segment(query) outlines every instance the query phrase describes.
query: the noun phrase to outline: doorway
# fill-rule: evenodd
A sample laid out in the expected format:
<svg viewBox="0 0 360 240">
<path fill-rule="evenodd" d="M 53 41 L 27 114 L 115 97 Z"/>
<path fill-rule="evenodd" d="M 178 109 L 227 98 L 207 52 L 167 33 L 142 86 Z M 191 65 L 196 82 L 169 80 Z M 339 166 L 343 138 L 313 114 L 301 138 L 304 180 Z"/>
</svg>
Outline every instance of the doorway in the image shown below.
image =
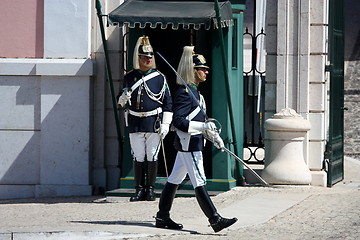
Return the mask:
<svg viewBox="0 0 360 240">
<path fill-rule="evenodd" d="M 170 67 L 158 56 L 156 52 L 159 52 L 171 65 L 175 69 L 177 69 L 182 53 L 184 46 L 195 45 L 195 52 L 204 55 L 209 66 L 213 65 L 211 62 L 212 58 L 211 55 L 212 39 L 211 31 L 201 30 L 187 30 L 179 29 L 175 30 L 169 29 L 162 29 L 159 27 L 154 29 L 150 28 L 140 29 L 131 29 L 129 33 L 129 46 L 128 61 L 129 65 L 132 63 L 133 49 L 139 36 L 145 35 L 149 37 L 152 46 L 155 52 L 155 59 L 158 70 L 165 75 L 172 95 L 173 97 L 178 87 L 176 83 L 176 75 Z M 174 164 L 177 152 L 174 147 L 173 144 L 175 136 L 175 132 L 170 131 L 164 140 L 165 149 L 165 156 L 168 173 L 170 174 Z M 205 99 L 207 107 L 207 114 L 211 117 L 211 108 L 212 76 L 211 70 L 206 82 L 199 85 L 199 90 Z M 205 173 L 207 178 L 212 178 L 212 147 L 210 143 L 207 143 L 203 152 Z M 158 177 L 166 177 L 166 173 L 163 153 L 161 149 L 159 155 Z M 127 66 L 130 70 L 131 66 Z"/>
</svg>

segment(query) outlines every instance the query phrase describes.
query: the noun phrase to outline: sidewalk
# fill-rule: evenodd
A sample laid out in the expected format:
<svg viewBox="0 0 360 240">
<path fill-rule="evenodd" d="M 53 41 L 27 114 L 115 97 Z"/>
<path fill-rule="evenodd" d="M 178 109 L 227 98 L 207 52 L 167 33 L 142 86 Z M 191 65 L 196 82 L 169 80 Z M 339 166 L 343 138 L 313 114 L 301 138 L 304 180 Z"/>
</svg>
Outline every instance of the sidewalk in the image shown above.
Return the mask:
<svg viewBox="0 0 360 240">
<path fill-rule="evenodd" d="M 327 188 L 303 186 L 285 186 L 268 188 L 262 187 L 237 187 L 227 192 L 212 197 L 215 205 L 222 216 L 227 217 L 236 217 L 240 220 L 228 229 L 215 234 L 209 226 L 207 220 L 201 211 L 195 198 L 175 198 L 171 213 L 174 220 L 183 224 L 185 229 L 179 231 L 155 228 L 153 216 L 157 213 L 158 199 L 154 202 L 128 202 L 128 198 L 116 197 L 106 199 L 97 197 L 8 200 L 0 200 L 0 240 L 46 239 L 50 240 L 67 239 L 97 239 L 101 240 L 120 239 L 265 239 L 325 239 L 335 237 L 332 239 L 356 239 L 360 234 L 360 199 L 360 161 L 346 157 L 345 164 L 345 179 L 332 188 Z M 334 238 L 343 231 L 342 238 Z M 338 227 L 340 233 L 335 232 Z M 306 238 L 304 234 L 312 237 Z"/>
</svg>

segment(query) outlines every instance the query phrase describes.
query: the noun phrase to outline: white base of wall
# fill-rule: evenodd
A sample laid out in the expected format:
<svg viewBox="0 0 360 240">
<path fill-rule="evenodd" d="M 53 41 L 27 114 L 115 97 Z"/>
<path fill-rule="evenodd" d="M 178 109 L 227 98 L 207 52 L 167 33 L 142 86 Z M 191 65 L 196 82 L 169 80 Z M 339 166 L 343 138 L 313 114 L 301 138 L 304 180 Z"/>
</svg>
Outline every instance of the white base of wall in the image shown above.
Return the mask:
<svg viewBox="0 0 360 240">
<path fill-rule="evenodd" d="M 34 198 L 55 197 L 59 197 L 80 196 L 92 196 L 92 186 L 88 185 L 0 185 L 0 199 L 6 199 L 29 198 Z"/>
<path fill-rule="evenodd" d="M 317 186 L 326 187 L 327 185 L 327 173 L 324 171 L 311 171 L 312 178 L 311 185 L 313 186 Z"/>
<path fill-rule="evenodd" d="M 7 199 L 26 198 L 34 198 L 35 196 L 35 192 L 34 185 L 0 185 L 0 199 Z"/>
<path fill-rule="evenodd" d="M 309 185 L 314 186 L 327 187 L 327 173 L 324 171 L 310 171 L 312 178 L 311 184 Z M 260 182 L 248 169 L 244 169 L 244 175 L 248 184 L 253 184 L 260 183 Z M 262 165 L 250 165 L 250 167 L 260 175 L 261 175 L 263 169 L 260 169 L 264 166 Z"/>
<path fill-rule="evenodd" d="M 36 185 L 35 188 L 35 197 L 39 198 L 43 197 L 68 196 L 90 196 L 92 193 L 92 187 L 89 185 Z"/>
</svg>

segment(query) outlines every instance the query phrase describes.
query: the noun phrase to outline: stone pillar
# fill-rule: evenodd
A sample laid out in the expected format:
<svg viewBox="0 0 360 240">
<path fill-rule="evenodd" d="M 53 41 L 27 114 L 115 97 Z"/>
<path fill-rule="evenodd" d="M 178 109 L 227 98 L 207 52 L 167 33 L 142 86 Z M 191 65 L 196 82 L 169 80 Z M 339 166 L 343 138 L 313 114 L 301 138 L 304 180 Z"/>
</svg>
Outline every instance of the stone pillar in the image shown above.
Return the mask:
<svg viewBox="0 0 360 240">
<path fill-rule="evenodd" d="M 283 109 L 265 122 L 265 129 L 267 130 L 269 143 L 266 151 L 269 156 L 265 160 L 265 167 L 261 175 L 268 182 L 273 184 L 309 185 L 312 179 L 310 171 L 308 167 L 305 163 L 303 151 L 303 145 L 304 137 L 310 129 L 310 122 L 301 117 L 294 109 L 287 108 Z"/>
</svg>

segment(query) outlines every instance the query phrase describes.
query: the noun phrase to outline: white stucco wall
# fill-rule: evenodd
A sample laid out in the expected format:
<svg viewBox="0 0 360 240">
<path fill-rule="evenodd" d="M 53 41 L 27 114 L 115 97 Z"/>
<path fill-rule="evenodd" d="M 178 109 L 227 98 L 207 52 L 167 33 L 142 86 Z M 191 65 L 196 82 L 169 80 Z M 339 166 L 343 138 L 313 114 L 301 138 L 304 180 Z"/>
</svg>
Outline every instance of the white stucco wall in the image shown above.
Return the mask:
<svg viewBox="0 0 360 240">
<path fill-rule="evenodd" d="M 73 0 L 69 1 L 59 0 L 44 0 L 44 58 L 89 58 L 91 51 L 91 4 L 92 0 Z"/>
</svg>

